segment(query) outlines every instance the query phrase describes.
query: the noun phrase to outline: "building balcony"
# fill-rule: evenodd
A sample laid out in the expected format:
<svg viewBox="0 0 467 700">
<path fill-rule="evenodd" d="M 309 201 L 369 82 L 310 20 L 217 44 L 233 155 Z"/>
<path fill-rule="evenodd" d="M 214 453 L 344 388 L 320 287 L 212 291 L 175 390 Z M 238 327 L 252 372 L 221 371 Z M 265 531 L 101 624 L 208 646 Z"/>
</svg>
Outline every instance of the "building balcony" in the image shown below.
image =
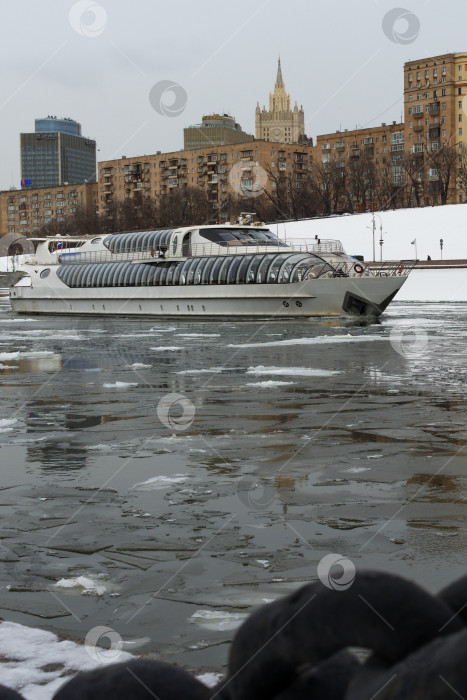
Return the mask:
<svg viewBox="0 0 467 700">
<path fill-rule="evenodd" d="M 438 101 L 439 102 L 434 102 L 429 104 L 429 114 L 434 115 L 439 115 L 440 111 L 440 102 Z"/>
<path fill-rule="evenodd" d="M 360 151 L 357 149 L 355 149 L 351 151 L 350 156 L 351 159 L 358 159 L 360 156 Z"/>
<path fill-rule="evenodd" d="M 429 129 L 429 139 L 432 140 L 438 140 L 440 136 L 440 127 L 433 127 Z"/>
<path fill-rule="evenodd" d="M 415 124 L 413 127 L 413 131 L 416 132 L 420 132 L 424 130 L 424 125 L 422 124 Z"/>
</svg>

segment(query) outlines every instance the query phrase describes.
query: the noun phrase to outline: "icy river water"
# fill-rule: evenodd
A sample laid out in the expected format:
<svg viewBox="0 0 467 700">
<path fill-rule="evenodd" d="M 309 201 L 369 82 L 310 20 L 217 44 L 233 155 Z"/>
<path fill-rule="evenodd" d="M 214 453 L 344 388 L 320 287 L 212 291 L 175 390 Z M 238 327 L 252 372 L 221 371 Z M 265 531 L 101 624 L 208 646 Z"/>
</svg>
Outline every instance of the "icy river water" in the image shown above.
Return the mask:
<svg viewBox="0 0 467 700">
<path fill-rule="evenodd" d="M 1 464 L 0 497 L 0 618 L 82 641 L 95 626 L 108 626 L 122 638 L 128 651 L 151 654 L 191 667 L 223 670 L 234 629 L 254 607 L 317 578 L 317 563 L 333 552 L 353 561 L 357 571 L 371 567 L 403 574 L 434 591 L 465 572 L 467 304 L 393 303 L 378 324 L 342 319 L 259 322 L 215 322 L 13 316 L 6 297 L 0 297 Z"/>
</svg>

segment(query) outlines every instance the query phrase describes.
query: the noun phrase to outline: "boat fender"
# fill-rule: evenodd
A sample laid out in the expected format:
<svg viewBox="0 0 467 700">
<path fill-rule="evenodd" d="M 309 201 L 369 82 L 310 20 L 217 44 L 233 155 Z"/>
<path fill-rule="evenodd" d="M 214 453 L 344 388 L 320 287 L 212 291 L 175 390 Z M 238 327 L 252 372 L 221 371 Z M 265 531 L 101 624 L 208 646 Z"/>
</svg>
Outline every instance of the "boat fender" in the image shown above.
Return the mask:
<svg viewBox="0 0 467 700">
<path fill-rule="evenodd" d="M 358 263 L 355 263 L 353 267 L 354 271 L 358 274 L 362 274 L 364 270 L 363 266 Z"/>
</svg>

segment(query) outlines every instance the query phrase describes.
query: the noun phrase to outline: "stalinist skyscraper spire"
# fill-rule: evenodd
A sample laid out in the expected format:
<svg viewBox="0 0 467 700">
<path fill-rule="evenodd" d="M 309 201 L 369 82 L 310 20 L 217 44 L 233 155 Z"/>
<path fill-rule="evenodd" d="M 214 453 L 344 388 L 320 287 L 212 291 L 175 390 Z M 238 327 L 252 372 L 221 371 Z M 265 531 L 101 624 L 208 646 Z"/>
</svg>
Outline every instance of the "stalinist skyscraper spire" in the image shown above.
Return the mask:
<svg viewBox="0 0 467 700">
<path fill-rule="evenodd" d="M 256 109 L 256 138 L 270 141 L 286 143 L 298 143 L 301 137 L 305 137 L 304 126 L 304 115 L 303 108 L 298 109 L 297 102 L 292 111 L 291 107 L 290 96 L 286 91 L 282 73 L 280 56 L 278 60 L 277 77 L 273 92 L 269 94 L 269 111 L 266 111 L 265 107 L 261 110 L 258 102 Z"/>
</svg>

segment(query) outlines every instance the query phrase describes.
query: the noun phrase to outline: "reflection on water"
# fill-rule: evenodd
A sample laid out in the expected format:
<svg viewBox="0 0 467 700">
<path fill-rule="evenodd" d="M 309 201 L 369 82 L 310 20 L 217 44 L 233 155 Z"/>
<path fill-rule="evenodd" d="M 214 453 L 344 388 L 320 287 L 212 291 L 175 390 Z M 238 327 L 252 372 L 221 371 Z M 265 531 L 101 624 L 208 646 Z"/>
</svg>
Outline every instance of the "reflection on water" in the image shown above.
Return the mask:
<svg viewBox="0 0 467 700">
<path fill-rule="evenodd" d="M 148 638 L 145 651 L 156 651 L 183 664 L 221 666 L 226 662 L 226 643 L 233 635 L 227 614 L 236 619 L 263 600 L 275 597 L 316 576 L 316 563 L 330 551 L 352 558 L 358 568 L 378 567 L 402 573 L 434 590 L 463 572 L 465 485 L 466 305 L 394 304 L 379 323 L 348 319 L 219 323 L 141 319 L 15 318 L 0 299 L 0 375 L 3 413 L 0 422 L 2 481 L 0 556 L 0 616 L 81 638 L 96 624 L 112 626 L 125 638 Z M 194 408 L 194 419 L 182 425 L 158 419 L 159 401 L 168 394 L 181 394 Z M 391 330 L 422 329 L 429 340 L 414 357 L 398 353 L 391 342 Z M 84 576 L 99 583 L 99 596 L 93 589 L 82 595 L 78 587 L 53 588 L 59 579 L 74 580 Z M 200 607 L 210 624 L 198 624 Z"/>
</svg>

